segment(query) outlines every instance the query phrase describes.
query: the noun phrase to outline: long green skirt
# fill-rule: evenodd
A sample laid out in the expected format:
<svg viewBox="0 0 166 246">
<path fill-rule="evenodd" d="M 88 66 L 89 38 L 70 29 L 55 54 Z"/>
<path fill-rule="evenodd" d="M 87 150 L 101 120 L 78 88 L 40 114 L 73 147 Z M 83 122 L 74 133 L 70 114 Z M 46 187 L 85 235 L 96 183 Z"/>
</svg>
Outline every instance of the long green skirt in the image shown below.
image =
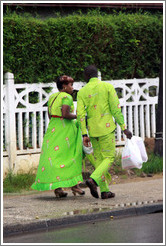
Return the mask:
<svg viewBox="0 0 166 246">
<path fill-rule="evenodd" d="M 71 187 L 82 182 L 83 182 L 82 171 L 82 142 L 81 131 L 80 129 L 73 120 L 70 120 L 58 118 L 51 118 L 45 135 L 43 141 L 42 150 L 41 152 L 39 164 L 35 181 L 31 187 L 33 189 L 42 191 L 45 190 L 52 190 L 61 187 Z"/>
</svg>

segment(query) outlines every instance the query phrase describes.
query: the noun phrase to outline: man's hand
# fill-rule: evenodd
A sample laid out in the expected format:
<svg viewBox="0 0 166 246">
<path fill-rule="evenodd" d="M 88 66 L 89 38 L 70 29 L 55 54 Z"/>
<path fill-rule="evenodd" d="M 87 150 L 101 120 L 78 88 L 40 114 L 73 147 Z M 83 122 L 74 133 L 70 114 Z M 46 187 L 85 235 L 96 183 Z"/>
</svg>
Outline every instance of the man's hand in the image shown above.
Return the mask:
<svg viewBox="0 0 166 246">
<path fill-rule="evenodd" d="M 83 139 L 83 145 L 87 147 L 90 147 L 91 145 L 90 138 L 88 136 L 84 136 Z"/>
<path fill-rule="evenodd" d="M 123 131 L 127 138 L 130 139 L 132 138 L 132 133 L 127 129 L 126 129 Z"/>
</svg>

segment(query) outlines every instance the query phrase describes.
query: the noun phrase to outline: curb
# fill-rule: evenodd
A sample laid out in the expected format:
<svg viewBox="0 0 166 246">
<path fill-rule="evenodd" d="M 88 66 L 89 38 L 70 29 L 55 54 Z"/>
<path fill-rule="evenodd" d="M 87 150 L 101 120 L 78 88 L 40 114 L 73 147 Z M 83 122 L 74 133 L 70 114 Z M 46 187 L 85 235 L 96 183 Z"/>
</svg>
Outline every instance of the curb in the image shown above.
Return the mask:
<svg viewBox="0 0 166 246">
<path fill-rule="evenodd" d="M 55 229 L 82 223 L 89 222 L 106 219 L 110 219 L 112 220 L 121 217 L 136 216 L 148 214 L 153 213 L 162 212 L 163 210 L 163 203 L 157 203 L 159 204 L 146 205 L 138 207 L 134 207 L 119 209 L 112 211 L 99 212 L 95 213 L 79 215 L 69 216 L 57 219 L 43 220 L 37 222 L 33 222 L 28 224 L 22 224 L 10 225 L 4 226 L 3 231 L 3 236 L 5 237 L 13 235 L 25 233 L 29 232 L 30 233 L 36 231 L 46 230 L 51 229 Z"/>
</svg>

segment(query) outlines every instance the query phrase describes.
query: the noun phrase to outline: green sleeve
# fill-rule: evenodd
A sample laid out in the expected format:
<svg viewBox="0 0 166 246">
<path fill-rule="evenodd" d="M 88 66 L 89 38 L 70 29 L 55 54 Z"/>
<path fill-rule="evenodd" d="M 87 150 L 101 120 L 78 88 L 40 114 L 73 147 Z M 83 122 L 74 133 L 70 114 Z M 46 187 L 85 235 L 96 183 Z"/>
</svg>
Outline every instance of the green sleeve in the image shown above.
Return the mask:
<svg viewBox="0 0 166 246">
<path fill-rule="evenodd" d="M 73 101 L 71 96 L 67 96 L 69 95 L 65 96 L 62 98 L 62 105 L 66 105 L 71 106 Z"/>
<path fill-rule="evenodd" d="M 124 117 L 121 111 L 121 109 L 119 99 L 115 90 L 113 86 L 111 84 L 109 87 L 109 104 L 111 112 L 116 122 L 118 123 L 122 130 L 126 129 L 126 127 L 124 121 Z"/>
<path fill-rule="evenodd" d="M 86 113 L 85 107 L 84 103 L 80 94 L 80 92 L 78 92 L 77 95 L 77 119 L 80 126 L 81 127 L 82 135 L 87 134 L 86 123 L 85 119 Z"/>
</svg>

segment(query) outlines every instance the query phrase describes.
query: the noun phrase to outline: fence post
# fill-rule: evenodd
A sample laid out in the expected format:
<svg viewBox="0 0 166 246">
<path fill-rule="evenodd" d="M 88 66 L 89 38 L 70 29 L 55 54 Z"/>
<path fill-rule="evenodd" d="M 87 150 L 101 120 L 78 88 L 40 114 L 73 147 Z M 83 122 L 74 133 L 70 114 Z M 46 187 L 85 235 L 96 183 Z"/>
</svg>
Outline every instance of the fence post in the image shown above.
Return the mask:
<svg viewBox="0 0 166 246">
<path fill-rule="evenodd" d="M 102 72 L 98 71 L 98 79 L 101 80 L 102 78 L 101 77 L 101 73 Z"/>
<path fill-rule="evenodd" d="M 14 75 L 11 73 L 7 72 L 4 77 L 6 86 L 6 101 L 7 105 L 6 116 L 6 138 L 7 150 L 9 161 L 9 170 L 12 171 L 15 166 L 16 156 L 16 129 L 15 110 L 15 96 L 14 79 Z"/>
</svg>

